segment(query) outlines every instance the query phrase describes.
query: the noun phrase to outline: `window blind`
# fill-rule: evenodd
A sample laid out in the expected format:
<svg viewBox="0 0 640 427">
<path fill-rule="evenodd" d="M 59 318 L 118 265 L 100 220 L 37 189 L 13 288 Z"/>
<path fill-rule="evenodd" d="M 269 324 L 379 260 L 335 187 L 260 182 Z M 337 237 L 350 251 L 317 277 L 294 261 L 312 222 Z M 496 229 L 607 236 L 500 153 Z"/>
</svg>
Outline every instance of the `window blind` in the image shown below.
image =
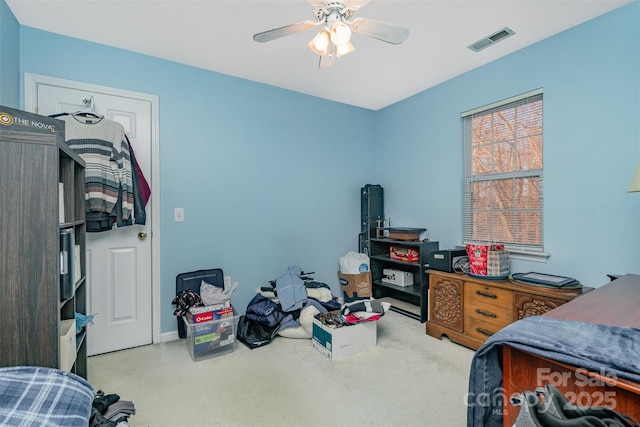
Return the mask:
<svg viewBox="0 0 640 427">
<path fill-rule="evenodd" d="M 467 112 L 462 114 L 463 138 L 463 233 L 464 243 L 504 243 L 508 249 L 530 252 L 543 252 L 543 121 L 542 89 L 525 94 Z"/>
</svg>

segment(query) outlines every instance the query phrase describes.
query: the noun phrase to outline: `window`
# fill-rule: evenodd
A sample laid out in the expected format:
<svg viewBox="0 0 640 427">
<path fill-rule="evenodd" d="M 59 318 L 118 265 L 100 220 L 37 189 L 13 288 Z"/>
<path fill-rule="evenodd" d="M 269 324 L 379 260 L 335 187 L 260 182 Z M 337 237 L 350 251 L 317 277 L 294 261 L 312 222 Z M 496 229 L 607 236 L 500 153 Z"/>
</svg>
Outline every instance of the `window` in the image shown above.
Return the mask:
<svg viewBox="0 0 640 427">
<path fill-rule="evenodd" d="M 503 243 L 511 251 L 529 253 L 543 251 L 543 103 L 542 90 L 538 90 L 488 106 L 476 109 L 462 114 L 464 146 L 463 151 L 463 233 L 464 243 Z"/>
</svg>

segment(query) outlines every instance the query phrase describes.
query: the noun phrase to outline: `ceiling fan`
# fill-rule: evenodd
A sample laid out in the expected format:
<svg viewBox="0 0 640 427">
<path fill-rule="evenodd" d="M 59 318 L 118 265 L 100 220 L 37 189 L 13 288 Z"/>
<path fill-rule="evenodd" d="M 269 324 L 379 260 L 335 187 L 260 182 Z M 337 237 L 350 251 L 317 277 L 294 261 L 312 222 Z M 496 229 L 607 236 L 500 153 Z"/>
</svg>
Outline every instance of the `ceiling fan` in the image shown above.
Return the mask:
<svg viewBox="0 0 640 427">
<path fill-rule="evenodd" d="M 316 21 L 307 20 L 255 34 L 252 38 L 257 42 L 265 42 L 319 27 L 322 27 L 317 34 L 309 43 L 309 47 L 320 56 L 319 68 L 327 68 L 334 64 L 337 58 L 354 51 L 355 47 L 350 41 L 352 32 L 367 36 L 393 44 L 399 44 L 406 40 L 409 34 L 409 30 L 398 26 L 366 18 L 357 18 L 350 20 L 353 13 L 369 2 L 369 0 L 306 0 L 312 7 Z"/>
</svg>

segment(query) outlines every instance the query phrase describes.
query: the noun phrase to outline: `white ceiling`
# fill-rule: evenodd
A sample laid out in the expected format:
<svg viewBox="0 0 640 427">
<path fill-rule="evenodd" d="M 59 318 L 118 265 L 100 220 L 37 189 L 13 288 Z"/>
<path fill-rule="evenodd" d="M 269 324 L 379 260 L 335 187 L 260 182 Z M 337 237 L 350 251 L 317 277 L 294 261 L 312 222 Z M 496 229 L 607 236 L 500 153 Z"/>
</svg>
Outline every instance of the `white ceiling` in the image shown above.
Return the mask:
<svg viewBox="0 0 640 427">
<path fill-rule="evenodd" d="M 357 34 L 351 38 L 357 51 L 338 59 L 333 68 L 318 69 L 318 57 L 306 45 L 316 32 L 312 30 L 265 43 L 253 42 L 254 33 L 313 18 L 311 6 L 304 0 L 5 0 L 21 25 L 128 50 L 372 110 L 380 109 L 482 65 L 631 2 L 633 0 L 372 0 L 352 16 L 378 20 L 408 28 L 411 34 L 402 45 L 393 45 Z M 517 34 L 476 53 L 466 47 L 506 26 Z"/>
</svg>

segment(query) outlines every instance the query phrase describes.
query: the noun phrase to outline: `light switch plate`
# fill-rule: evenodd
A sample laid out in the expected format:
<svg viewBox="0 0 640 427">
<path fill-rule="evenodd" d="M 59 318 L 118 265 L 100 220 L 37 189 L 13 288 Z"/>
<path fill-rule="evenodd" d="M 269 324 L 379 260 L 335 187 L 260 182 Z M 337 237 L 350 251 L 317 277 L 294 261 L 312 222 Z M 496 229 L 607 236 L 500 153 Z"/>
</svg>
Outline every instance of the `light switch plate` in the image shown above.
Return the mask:
<svg viewBox="0 0 640 427">
<path fill-rule="evenodd" d="M 184 208 L 175 208 L 174 211 L 174 221 L 177 222 L 184 222 Z"/>
</svg>

